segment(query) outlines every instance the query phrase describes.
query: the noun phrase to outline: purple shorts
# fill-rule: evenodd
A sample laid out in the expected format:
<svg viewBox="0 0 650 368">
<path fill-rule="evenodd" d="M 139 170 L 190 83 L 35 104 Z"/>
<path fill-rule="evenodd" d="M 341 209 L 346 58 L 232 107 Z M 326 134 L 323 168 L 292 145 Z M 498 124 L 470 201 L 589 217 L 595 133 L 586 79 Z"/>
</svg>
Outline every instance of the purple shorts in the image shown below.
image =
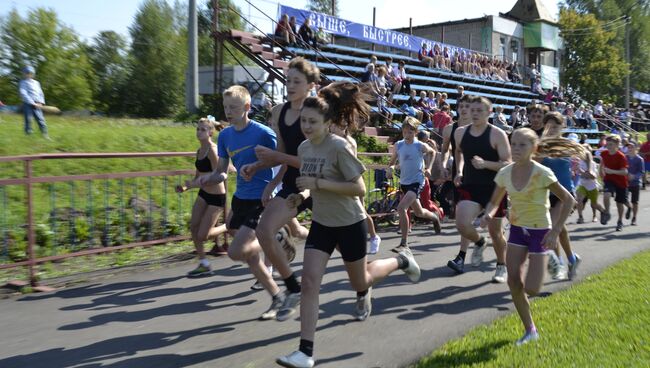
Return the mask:
<svg viewBox="0 0 650 368">
<path fill-rule="evenodd" d="M 511 225 L 508 243 L 515 246 L 527 248 L 529 253 L 545 253 L 549 250 L 542 244 L 544 237 L 551 229 L 534 229 L 526 228 L 514 225 Z"/>
</svg>

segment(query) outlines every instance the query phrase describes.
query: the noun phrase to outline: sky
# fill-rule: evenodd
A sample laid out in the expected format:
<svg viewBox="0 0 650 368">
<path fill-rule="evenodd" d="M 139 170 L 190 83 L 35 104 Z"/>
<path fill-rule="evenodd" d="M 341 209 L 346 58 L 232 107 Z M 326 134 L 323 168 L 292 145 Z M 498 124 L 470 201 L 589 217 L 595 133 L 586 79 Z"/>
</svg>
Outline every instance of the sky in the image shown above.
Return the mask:
<svg viewBox="0 0 650 368">
<path fill-rule="evenodd" d="M 376 26 L 382 28 L 409 27 L 409 17 L 413 17 L 413 26 L 469 18 L 474 18 L 508 12 L 515 4 L 517 0 L 463 0 L 455 2 L 448 0 L 339 0 L 340 17 L 358 23 L 372 25 L 373 6 L 377 7 L 376 16 Z M 128 30 L 142 0 L 0 0 L 0 17 L 4 16 L 12 9 L 16 9 L 23 16 L 31 9 L 42 7 L 54 9 L 63 23 L 74 29 L 83 39 L 90 40 L 100 31 L 112 30 L 128 37 Z M 245 16 L 266 32 L 273 32 L 273 24 L 264 14 L 277 18 L 278 1 L 262 0 L 249 0 L 263 12 L 258 11 L 244 0 L 233 0 Z M 298 8 L 304 8 L 308 0 L 281 0 L 282 5 Z M 540 0 L 556 18 L 558 10 L 557 0 Z M 206 0 L 197 0 L 197 4 L 204 4 Z M 172 5 L 176 0 L 167 0 Z M 399 3 L 399 8 L 394 4 Z"/>
</svg>

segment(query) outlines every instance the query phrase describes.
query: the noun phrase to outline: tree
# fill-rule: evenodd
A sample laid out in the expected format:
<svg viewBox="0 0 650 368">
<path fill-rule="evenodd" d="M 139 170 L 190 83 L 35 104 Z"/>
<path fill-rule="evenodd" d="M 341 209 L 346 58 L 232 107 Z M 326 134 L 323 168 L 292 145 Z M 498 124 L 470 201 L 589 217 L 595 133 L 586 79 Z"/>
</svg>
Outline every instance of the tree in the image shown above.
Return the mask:
<svg viewBox="0 0 650 368">
<path fill-rule="evenodd" d="M 559 24 L 565 44 L 565 52 L 563 56 L 562 69 L 564 83 L 583 97 L 592 102 L 598 99 L 621 102 L 623 83 L 629 67 L 622 59 L 617 49 L 609 43 L 615 36 L 614 31 L 607 31 L 602 28 L 601 24 L 593 14 L 581 14 L 573 10 L 561 9 L 560 14 Z M 588 32 L 581 31 L 589 28 Z"/>
<path fill-rule="evenodd" d="M 93 80 L 93 95 L 96 108 L 101 111 L 111 114 L 120 114 L 125 112 L 124 99 L 129 72 L 127 42 L 123 37 L 113 31 L 101 31 L 94 39 L 92 45 L 87 48 L 88 57 L 93 68 L 95 76 Z"/>
<path fill-rule="evenodd" d="M 308 0 L 307 9 L 313 11 L 331 15 L 335 16 L 339 16 L 339 8 L 338 3 L 334 0 Z M 334 11 L 332 14 L 332 3 L 334 3 Z"/>
<path fill-rule="evenodd" d="M 207 0 L 204 7 L 199 10 L 198 15 L 199 51 L 199 65 L 212 65 L 214 58 L 214 42 L 211 36 L 212 30 L 212 19 L 213 9 L 212 0 Z M 244 21 L 241 10 L 233 4 L 231 0 L 219 0 L 219 31 L 224 31 L 233 29 L 238 30 L 248 31 L 252 28 Z M 245 57 L 241 52 L 230 48 L 235 57 L 224 51 L 223 59 L 224 65 L 235 65 L 237 60 L 245 64 L 252 65 L 252 62 Z"/>
<path fill-rule="evenodd" d="M 169 116 L 177 112 L 182 103 L 185 89 L 184 78 L 187 62 L 187 47 L 183 42 L 184 38 L 176 29 L 173 9 L 163 0 L 146 0 L 141 6 L 135 18 L 133 25 L 129 28 L 132 40 L 131 52 L 132 64 L 129 85 L 128 111 L 141 116 L 152 117 L 158 117 Z"/>
<path fill-rule="evenodd" d="M 12 88 L 6 100 L 14 103 L 19 101 L 17 94 L 17 84 L 22 76 L 21 69 L 27 65 L 32 65 L 36 70 L 37 74 L 36 78 L 41 82 L 47 103 L 57 106 L 64 110 L 77 109 L 92 109 L 92 94 L 91 85 L 89 81 L 92 77 L 92 71 L 85 52 L 84 47 L 73 30 L 62 24 L 54 11 L 39 8 L 30 11 L 24 19 L 13 9 L 3 21 L 0 33 L 1 47 L 3 56 L 0 60 L 0 71 L 5 71 L 1 79 L 11 81 Z"/>
</svg>

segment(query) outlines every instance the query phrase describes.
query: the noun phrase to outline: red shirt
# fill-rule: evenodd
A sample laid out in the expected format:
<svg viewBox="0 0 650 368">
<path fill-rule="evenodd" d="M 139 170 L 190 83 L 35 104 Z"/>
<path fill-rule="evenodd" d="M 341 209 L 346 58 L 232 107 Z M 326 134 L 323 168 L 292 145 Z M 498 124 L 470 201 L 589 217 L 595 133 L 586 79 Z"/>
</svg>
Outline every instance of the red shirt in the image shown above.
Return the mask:
<svg viewBox="0 0 650 368">
<path fill-rule="evenodd" d="M 433 119 L 433 124 L 435 128 L 440 130 L 444 129 L 447 125 L 451 123 L 451 117 L 446 113 L 442 111 L 439 111 L 434 114 L 432 121 Z"/>
<path fill-rule="evenodd" d="M 650 141 L 647 141 L 640 146 L 639 153 L 644 159 L 644 162 L 648 163 L 649 161 L 650 163 Z"/>
<path fill-rule="evenodd" d="M 619 150 L 614 155 L 610 154 L 608 150 L 601 151 L 601 159 L 602 163 L 606 168 L 614 170 L 620 170 L 628 168 L 628 162 L 626 156 Z M 604 177 L 604 181 L 609 181 L 615 184 L 619 188 L 627 188 L 628 184 L 628 179 L 627 175 L 606 174 Z"/>
</svg>

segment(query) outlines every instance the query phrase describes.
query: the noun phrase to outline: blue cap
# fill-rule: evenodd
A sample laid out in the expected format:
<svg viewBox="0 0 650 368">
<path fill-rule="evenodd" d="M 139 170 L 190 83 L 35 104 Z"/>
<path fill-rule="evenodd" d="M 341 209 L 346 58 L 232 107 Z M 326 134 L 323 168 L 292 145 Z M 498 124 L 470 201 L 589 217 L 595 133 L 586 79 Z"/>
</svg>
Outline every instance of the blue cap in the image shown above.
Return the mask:
<svg viewBox="0 0 650 368">
<path fill-rule="evenodd" d="M 25 66 L 23 69 L 23 73 L 26 74 L 35 74 L 35 69 L 31 66 Z"/>
</svg>

